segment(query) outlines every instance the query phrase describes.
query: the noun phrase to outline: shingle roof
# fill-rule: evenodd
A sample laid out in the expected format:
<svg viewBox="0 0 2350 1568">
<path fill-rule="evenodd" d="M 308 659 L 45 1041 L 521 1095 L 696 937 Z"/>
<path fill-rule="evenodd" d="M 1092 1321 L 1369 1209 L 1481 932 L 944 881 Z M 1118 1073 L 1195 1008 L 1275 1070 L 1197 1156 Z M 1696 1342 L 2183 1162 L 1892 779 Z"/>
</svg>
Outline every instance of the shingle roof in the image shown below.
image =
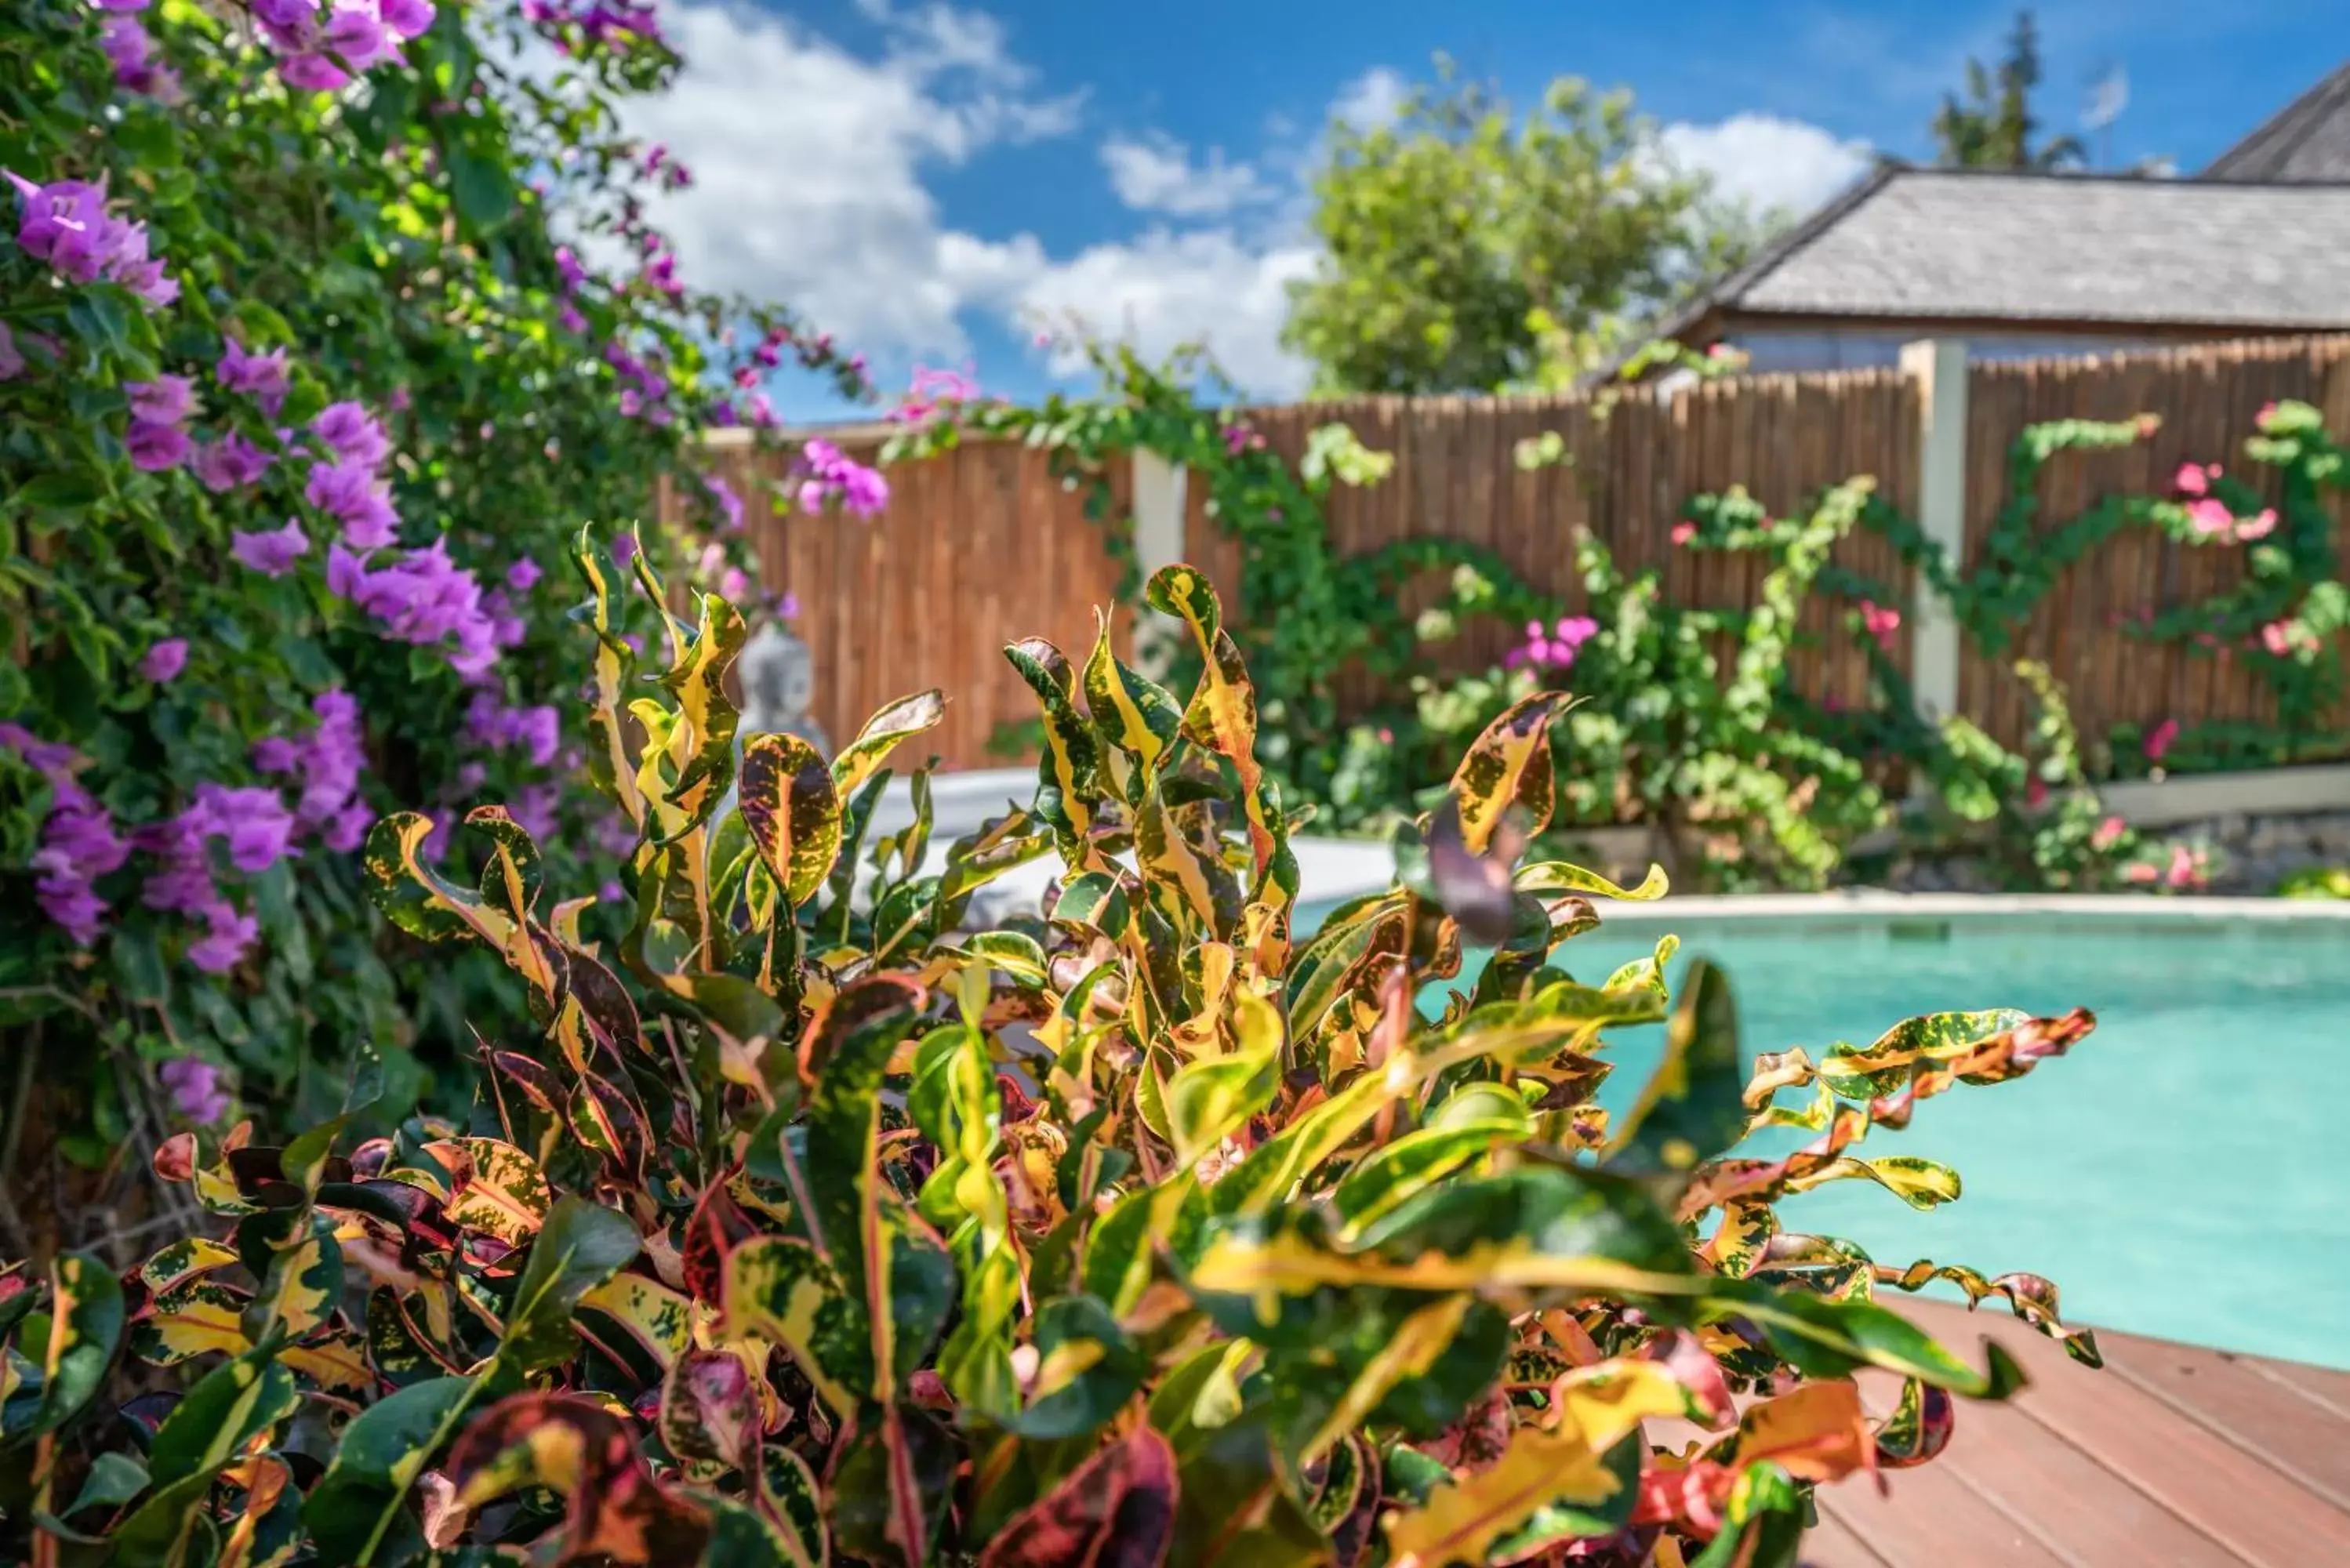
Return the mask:
<svg viewBox="0 0 2350 1568">
<path fill-rule="evenodd" d="M 2350 185 L 2282 185 L 1891 167 L 1879 171 L 1711 289 L 1675 324 L 1685 328 L 1713 311 L 1856 317 L 2185 324 L 2280 329 L 2350 327 Z"/>
<path fill-rule="evenodd" d="M 2293 182 L 2350 181 L 2350 63 L 2345 63 L 2217 158 L 2203 173 L 2201 178 Z"/>
</svg>

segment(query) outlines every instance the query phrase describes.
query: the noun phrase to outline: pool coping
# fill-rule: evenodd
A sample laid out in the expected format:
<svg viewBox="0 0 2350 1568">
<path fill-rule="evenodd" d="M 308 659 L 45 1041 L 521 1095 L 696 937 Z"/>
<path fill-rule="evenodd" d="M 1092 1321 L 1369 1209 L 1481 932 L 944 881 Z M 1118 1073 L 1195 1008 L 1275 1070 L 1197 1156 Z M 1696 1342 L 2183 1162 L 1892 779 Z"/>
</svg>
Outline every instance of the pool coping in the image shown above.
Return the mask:
<svg viewBox="0 0 2350 1568">
<path fill-rule="evenodd" d="M 2223 896 L 2161 896 L 2147 894 L 1906 893 L 1865 888 L 1813 894 L 1670 895 L 1656 901 L 1594 900 L 1607 922 L 1871 918 L 1938 920 L 2045 916 L 2110 916 L 2182 924 L 2232 920 L 2304 924 L 2334 923 L 2350 927 L 2350 901 Z"/>
</svg>

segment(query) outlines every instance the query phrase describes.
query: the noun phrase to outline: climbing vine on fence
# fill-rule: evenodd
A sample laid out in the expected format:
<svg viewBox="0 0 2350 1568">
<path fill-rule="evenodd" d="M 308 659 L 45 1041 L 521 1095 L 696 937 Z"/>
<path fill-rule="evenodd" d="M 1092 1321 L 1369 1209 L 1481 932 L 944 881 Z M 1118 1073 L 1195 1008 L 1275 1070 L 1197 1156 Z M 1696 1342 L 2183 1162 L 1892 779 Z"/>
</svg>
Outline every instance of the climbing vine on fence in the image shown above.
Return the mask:
<svg viewBox="0 0 2350 1568">
<path fill-rule="evenodd" d="M 1121 347 L 1094 351 L 1105 391 L 1022 406 L 975 398 L 934 410 L 885 450 L 889 462 L 937 452 L 969 436 L 1018 439 L 1047 451 L 1063 483 L 1082 487 L 1134 589 L 1138 561 L 1108 479 L 1118 458 L 1152 452 L 1207 488 L 1207 513 L 1239 545 L 1243 652 L 1258 673 L 1269 767 L 1338 828 L 1372 827 L 1409 807 L 1442 757 L 1543 675 L 1595 699 L 1564 723 L 1563 816 L 1588 826 L 1638 817 L 1666 824 L 1723 883 L 1819 884 L 1834 872 L 1849 843 L 1892 815 L 1881 785 L 1899 774 L 1924 775 L 1942 800 L 1927 837 L 1971 825 L 2039 834 L 2038 791 L 2087 789 L 2089 772 L 2269 763 L 2305 754 L 2344 683 L 2334 633 L 2350 621 L 2324 496 L 2345 482 L 2341 452 L 2307 404 L 2263 409 L 2244 457 L 2282 475 L 2280 504 L 2263 506 L 2258 487 L 2217 463 L 2184 466 L 2165 496 L 2113 495 L 2054 528 L 2042 525 L 2036 495 L 2043 469 L 2064 454 L 2122 448 L 2153 434 L 2155 420 L 2052 421 L 2025 430 L 2010 454 L 2007 497 L 1975 561 L 1957 562 L 1864 479 L 1829 487 L 1791 515 L 1773 516 L 1742 489 L 1690 498 L 1674 536 L 1685 548 L 1756 553 L 1769 564 L 1753 605 L 1723 609 L 1668 604 L 1658 571 L 1626 573 L 1596 538 L 1577 546 L 1586 613 L 1531 587 L 1493 553 L 1459 538 L 1417 537 L 1350 557 L 1334 550 L 1326 511 L 1333 485 L 1378 483 L 1392 462 L 1335 424 L 1316 430 L 1294 467 L 1235 410 L 1201 401 L 1195 358 L 1155 368 Z M 1903 617 L 1900 587 L 1828 560 L 1836 541 L 1856 529 L 1881 536 L 1983 652 L 2002 654 L 2063 572 L 2129 527 L 2151 528 L 2189 547 L 2243 551 L 2243 580 L 2213 598 L 2159 609 L 2130 626 L 2131 634 L 2253 664 L 2277 701 L 2274 725 L 2119 728 L 2087 759 L 2045 671 L 2025 672 L 2049 723 L 2017 754 L 1973 727 L 1927 722 L 1891 654 Z M 1817 593 L 1846 607 L 1838 624 L 1867 654 L 1875 697 L 1861 711 L 1829 711 L 1794 691 L 1784 675 L 1804 600 Z M 2132 843 L 2093 827 L 2006 857 L 2017 879 L 2082 887 L 2113 879 Z M 1476 615 L 1526 626 L 1527 640 L 1503 667 L 1442 679 L 1430 675 L 1429 652 Z M 1405 583 L 1435 576 L 1440 600 L 1414 616 L 1399 607 Z M 2019 789 L 2035 799 L 2010 816 L 1980 809 L 1986 792 Z M 1379 696 L 1350 708 L 1339 696 L 1345 670 L 1361 670 Z M 1520 467 L 1565 462 L 1564 442 L 1521 442 Z M 1682 352 L 1672 361 L 1710 375 L 1737 364 Z"/>
</svg>

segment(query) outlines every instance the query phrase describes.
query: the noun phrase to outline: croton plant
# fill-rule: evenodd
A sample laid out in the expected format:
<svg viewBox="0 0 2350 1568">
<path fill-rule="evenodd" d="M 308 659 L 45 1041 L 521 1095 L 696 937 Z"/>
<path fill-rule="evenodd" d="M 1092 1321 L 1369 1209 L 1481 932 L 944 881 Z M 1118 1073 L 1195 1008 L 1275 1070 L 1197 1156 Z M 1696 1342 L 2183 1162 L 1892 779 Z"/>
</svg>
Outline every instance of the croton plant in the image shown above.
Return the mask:
<svg viewBox="0 0 2350 1568">
<path fill-rule="evenodd" d="M 829 762 L 789 734 L 737 741 L 723 683 L 744 623 L 716 596 L 671 616 L 666 668 L 641 674 L 587 538 L 598 780 L 639 827 L 630 929 L 604 951 L 581 937 L 582 900 L 550 897 L 540 847 L 501 809 L 473 811 L 479 882 L 452 881 L 421 854 L 426 817 L 384 819 L 364 851 L 381 907 L 416 938 L 494 949 L 534 992 L 538 1037 L 480 1040 L 481 1087 L 464 1126 L 414 1118 L 371 1137 L 364 1071 L 343 1116 L 278 1148 L 182 1135 L 160 1163 L 232 1230 L 178 1241 L 122 1279 L 84 1256 L 0 1275 L 3 1556 L 59 1563 L 1377 1564 L 1794 1563 L 1816 1484 L 1930 1460 L 1950 1438 L 1954 1396 L 2002 1398 L 2022 1379 L 1995 1345 L 1973 1366 L 1874 1297 L 1941 1278 L 2011 1306 L 2093 1366 L 2097 1354 L 2037 1276 L 1876 1263 L 1851 1243 L 1783 1230 L 1775 1200 L 1829 1179 L 1872 1178 L 1923 1207 L 1956 1193 L 1941 1167 L 1850 1151 L 1937 1093 L 2016 1077 L 2082 1037 L 2091 1021 L 1992 1012 L 1911 1018 L 1869 1045 L 1744 1059 L 1725 977 L 1700 962 L 1669 993 L 1670 944 L 1609 974 L 1570 971 L 1598 898 L 1653 898 L 1565 863 L 1512 864 L 1551 810 L 1553 691 L 1520 701 L 1473 743 L 1444 803 L 1399 836 L 1398 885 L 1295 932 L 1295 823 L 1255 763 L 1253 693 L 1203 577 L 1176 566 L 1149 581 L 1150 605 L 1188 625 L 1203 670 L 1187 701 L 1134 672 L 1102 638 L 1081 666 L 1035 639 L 1004 649 L 1041 701 L 1047 742 L 1033 804 L 931 855 L 925 769 L 912 773 L 912 825 L 873 836 L 889 753 L 940 717 L 935 691 L 889 705 Z M 1037 916 L 973 930 L 974 893 L 1010 867 L 1050 855 L 1062 867 Z M 1661 1024 L 1662 1064 L 1623 1115 L 1594 1102 L 1617 1031 Z M 1747 1132 L 1795 1123 L 1817 1137 L 1786 1158 L 1733 1157 Z M 1865 1410 L 1854 1375 L 1872 1367 L 1900 1379 L 1886 1410 Z M 637 551 L 640 588 L 671 603 Z"/>
</svg>

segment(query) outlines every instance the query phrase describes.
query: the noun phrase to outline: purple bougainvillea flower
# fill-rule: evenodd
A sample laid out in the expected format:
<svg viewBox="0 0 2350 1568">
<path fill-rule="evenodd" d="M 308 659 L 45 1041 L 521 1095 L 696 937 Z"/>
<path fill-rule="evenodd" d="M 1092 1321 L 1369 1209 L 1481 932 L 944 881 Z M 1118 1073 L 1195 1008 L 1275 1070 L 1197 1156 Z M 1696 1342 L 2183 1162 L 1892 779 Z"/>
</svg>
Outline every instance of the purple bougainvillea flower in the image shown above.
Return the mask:
<svg viewBox="0 0 2350 1568">
<path fill-rule="evenodd" d="M 154 306 L 168 304 L 179 296 L 179 284 L 163 276 L 161 261 L 150 257 L 145 226 L 114 217 L 107 212 L 105 184 L 69 181 L 38 184 L 11 171 L 0 171 L 18 192 L 23 205 L 17 241 L 25 252 L 76 282 L 89 283 L 103 277 L 120 283 Z"/>
<path fill-rule="evenodd" d="M 634 535 L 623 533 L 616 536 L 612 542 L 611 552 L 616 563 L 625 568 L 633 559 L 637 551 L 637 542 Z"/>
<path fill-rule="evenodd" d="M 189 378 L 173 375 L 160 375 L 151 381 L 126 383 L 124 389 L 133 419 L 151 423 L 171 424 L 183 422 L 193 410 L 192 383 Z"/>
<path fill-rule="evenodd" d="M 436 7 L 426 0 L 380 0 L 379 14 L 385 26 L 401 38 L 413 38 L 429 30 L 436 16 Z"/>
<path fill-rule="evenodd" d="M 161 472 L 175 468 L 187 462 L 192 447 L 185 430 L 178 425 L 133 420 L 127 432 L 124 445 L 135 466 L 146 472 Z"/>
<path fill-rule="evenodd" d="M 731 532 L 740 531 L 743 523 L 743 504 L 739 495 L 724 479 L 713 475 L 703 478 L 703 486 L 719 510 L 726 528 Z"/>
<path fill-rule="evenodd" d="M 214 372 L 215 381 L 226 390 L 252 397 L 266 414 L 275 418 L 288 390 L 287 351 L 282 348 L 259 354 L 249 353 L 234 337 L 227 339 Z"/>
<path fill-rule="evenodd" d="M 374 467 L 348 459 L 334 464 L 317 463 L 311 468 L 306 489 L 306 499 L 342 522 L 344 542 L 354 548 L 369 551 L 393 543 L 400 519 L 389 498 L 389 486 L 377 480 Z"/>
<path fill-rule="evenodd" d="M 224 493 L 256 483 L 276 461 L 275 455 L 265 451 L 243 435 L 233 431 L 216 442 L 199 445 L 191 466 L 200 481 L 213 493 Z"/>
<path fill-rule="evenodd" d="M 150 646 L 140 663 L 140 673 L 149 681 L 160 684 L 172 680 L 184 669 L 190 646 L 185 639 L 172 638 L 159 640 Z"/>
<path fill-rule="evenodd" d="M 199 1126 L 210 1126 L 221 1120 L 230 1109 L 231 1099 L 221 1085 L 219 1070 L 211 1064 L 190 1056 L 162 1064 L 157 1077 L 170 1097 L 173 1110 L 185 1120 Z"/>
<path fill-rule="evenodd" d="M 527 593 L 544 575 L 542 569 L 535 560 L 528 556 L 524 556 L 510 564 L 504 575 L 505 583 L 516 593 Z"/>
<path fill-rule="evenodd" d="M 786 589 L 778 598 L 776 607 L 778 615 L 786 619 L 795 619 L 801 614 L 801 606 L 795 593 Z"/>
<path fill-rule="evenodd" d="M 371 470 L 380 467 L 390 452 L 390 442 L 381 426 L 359 402 L 347 400 L 329 405 L 310 422 L 309 431 L 342 461 Z"/>
<path fill-rule="evenodd" d="M 566 291 L 575 290 L 586 280 L 586 270 L 572 249 L 567 245 L 558 246 L 555 254 L 555 261 Z"/>
<path fill-rule="evenodd" d="M 558 323 L 567 331 L 576 335 L 585 333 L 588 325 L 587 319 L 576 306 L 567 301 L 558 313 Z"/>
<path fill-rule="evenodd" d="M 289 519 L 280 530 L 250 532 L 240 530 L 232 533 L 232 553 L 244 566 L 274 578 L 292 570 L 296 559 L 307 553 L 311 544 L 296 519 Z"/>
<path fill-rule="evenodd" d="M 112 66 L 117 84 L 130 92 L 166 100 L 177 99 L 180 85 L 174 71 L 155 58 L 153 40 L 140 22 L 128 14 L 107 16 L 100 27 L 100 47 Z"/>
<path fill-rule="evenodd" d="M 208 782 L 198 786 L 195 805 L 207 836 L 226 838 L 232 865 L 253 875 L 264 872 L 294 852 L 290 846 L 297 823 L 275 789 L 259 786 L 229 787 Z"/>
<path fill-rule="evenodd" d="M 239 912 L 224 898 L 215 898 L 203 911 L 208 927 L 204 935 L 191 944 L 186 953 L 192 964 L 206 973 L 218 974 L 228 972 L 239 963 L 258 937 L 257 918 Z"/>
<path fill-rule="evenodd" d="M 729 566 L 719 579 L 718 591 L 721 597 L 732 603 L 740 603 L 750 596 L 750 581 L 741 568 Z"/>
</svg>

